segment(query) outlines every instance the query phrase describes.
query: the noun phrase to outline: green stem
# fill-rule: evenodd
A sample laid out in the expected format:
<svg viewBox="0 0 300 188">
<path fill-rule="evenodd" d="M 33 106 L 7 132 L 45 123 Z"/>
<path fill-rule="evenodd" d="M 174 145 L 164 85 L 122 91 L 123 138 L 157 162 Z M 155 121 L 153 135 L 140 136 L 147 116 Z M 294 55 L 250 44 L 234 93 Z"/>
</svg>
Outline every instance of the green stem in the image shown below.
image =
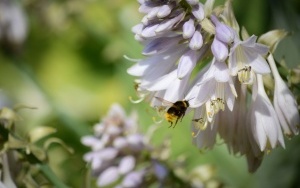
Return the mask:
<svg viewBox="0 0 300 188">
<path fill-rule="evenodd" d="M 66 185 L 59 179 L 57 177 L 53 172 L 51 168 L 46 164 L 41 164 L 39 165 L 38 166 L 38 167 L 48 180 L 57 188 L 70 188 Z"/>
<path fill-rule="evenodd" d="M 81 122 L 76 121 L 63 111 L 61 109 L 54 101 L 43 87 L 38 80 L 35 75 L 28 66 L 19 59 L 19 58 L 16 57 L 12 59 L 15 65 L 19 70 L 22 73 L 32 81 L 39 90 L 42 93 L 49 103 L 59 119 L 63 122 L 67 129 L 71 131 L 79 138 L 83 136 L 84 135 L 89 134 L 88 126 Z"/>
</svg>

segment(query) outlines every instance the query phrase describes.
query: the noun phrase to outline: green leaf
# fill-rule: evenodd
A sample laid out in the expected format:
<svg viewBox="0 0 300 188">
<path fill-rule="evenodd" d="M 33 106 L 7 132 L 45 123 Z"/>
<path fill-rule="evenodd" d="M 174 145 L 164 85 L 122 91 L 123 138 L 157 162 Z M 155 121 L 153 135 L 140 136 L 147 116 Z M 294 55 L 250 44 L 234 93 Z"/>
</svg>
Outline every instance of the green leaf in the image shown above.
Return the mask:
<svg viewBox="0 0 300 188">
<path fill-rule="evenodd" d="M 59 144 L 70 153 L 72 154 L 74 152 L 73 148 L 70 147 L 65 144 L 61 139 L 57 138 L 49 138 L 44 144 L 44 149 L 47 150 L 48 150 L 49 146 L 54 143 L 55 143 Z"/>
<path fill-rule="evenodd" d="M 13 149 L 19 149 L 26 148 L 28 145 L 28 143 L 17 138 L 10 134 L 9 135 L 8 143 L 7 144 L 8 148 Z"/>
<path fill-rule="evenodd" d="M 51 127 L 40 127 L 36 128 L 29 132 L 28 135 L 29 141 L 32 143 L 36 142 L 45 137 L 56 132 L 56 129 L 55 129 Z"/>
</svg>

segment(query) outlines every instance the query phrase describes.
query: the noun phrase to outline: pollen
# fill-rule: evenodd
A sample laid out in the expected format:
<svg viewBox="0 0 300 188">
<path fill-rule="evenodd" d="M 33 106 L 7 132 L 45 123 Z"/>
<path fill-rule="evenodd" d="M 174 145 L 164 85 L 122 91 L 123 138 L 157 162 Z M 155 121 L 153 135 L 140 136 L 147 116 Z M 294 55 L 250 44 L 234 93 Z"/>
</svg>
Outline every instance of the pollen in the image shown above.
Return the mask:
<svg viewBox="0 0 300 188">
<path fill-rule="evenodd" d="M 238 78 L 240 82 L 246 84 L 251 83 L 252 79 L 251 66 L 245 66 L 245 67 L 239 70 L 238 73 Z"/>
<path fill-rule="evenodd" d="M 192 133 L 192 137 L 197 137 L 199 134 L 201 130 L 205 130 L 207 127 L 208 123 L 206 118 L 204 117 L 202 117 L 198 119 L 194 119 L 193 122 L 194 131 Z"/>
</svg>

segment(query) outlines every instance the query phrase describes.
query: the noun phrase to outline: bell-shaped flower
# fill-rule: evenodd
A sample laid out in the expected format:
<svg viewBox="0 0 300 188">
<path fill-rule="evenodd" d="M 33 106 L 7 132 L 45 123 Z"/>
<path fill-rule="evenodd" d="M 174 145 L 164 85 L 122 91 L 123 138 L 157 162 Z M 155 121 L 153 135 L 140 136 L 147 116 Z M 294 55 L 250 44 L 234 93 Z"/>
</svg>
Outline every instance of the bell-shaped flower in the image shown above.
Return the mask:
<svg viewBox="0 0 300 188">
<path fill-rule="evenodd" d="M 268 61 L 270 65 L 274 77 L 275 83 L 274 98 L 273 102 L 275 110 L 285 135 L 290 136 L 297 135 L 299 132 L 300 120 L 297 105 L 297 103 L 292 93 L 289 89 L 285 82 L 282 79 L 278 71 L 273 57 L 271 53 L 268 57 Z"/>
<path fill-rule="evenodd" d="M 195 84 L 191 89 L 186 98 L 192 98 L 190 105 L 191 107 L 196 108 L 206 103 L 207 113 L 210 114 L 209 120 L 210 122 L 215 114 L 220 110 L 224 110 L 224 104 L 226 103 L 229 109 L 232 110 L 234 105 L 235 97 L 237 96 L 235 88 L 227 66 L 224 62 L 220 62 L 215 59 L 214 58 L 208 70 L 203 68 L 203 71 L 199 74 L 198 79 Z"/>
<path fill-rule="evenodd" d="M 207 119 L 207 114 L 205 106 L 203 106 L 195 109 L 194 113 L 194 117 L 192 121 L 191 131 L 192 131 L 192 139 L 193 144 L 197 146 L 200 149 L 211 149 L 214 147 L 216 140 L 218 124 L 214 122 L 209 122 Z"/>
<path fill-rule="evenodd" d="M 253 86 L 253 101 L 251 105 L 249 116 L 249 120 L 251 125 L 251 130 L 256 142 L 258 145 L 261 151 L 267 151 L 274 148 L 279 144 L 283 147 L 285 147 L 282 132 L 280 127 L 280 123 L 277 117 L 277 115 L 265 91 L 263 84 L 262 76 L 257 74 L 257 80 Z"/>
<path fill-rule="evenodd" d="M 268 52 L 268 47 L 264 45 L 256 43 L 256 41 L 257 37 L 253 35 L 246 40 L 244 41 L 240 41 L 238 40 L 234 42 L 234 46 L 231 49 L 229 55 L 229 68 L 231 72 L 231 75 L 236 76 L 238 73 L 241 80 L 245 80 L 245 82 L 248 82 L 249 80 L 253 80 L 253 75 L 255 74 L 251 74 L 251 70 L 252 71 L 257 74 L 265 74 L 270 73 L 270 69 L 266 60 L 263 56 Z"/>
</svg>

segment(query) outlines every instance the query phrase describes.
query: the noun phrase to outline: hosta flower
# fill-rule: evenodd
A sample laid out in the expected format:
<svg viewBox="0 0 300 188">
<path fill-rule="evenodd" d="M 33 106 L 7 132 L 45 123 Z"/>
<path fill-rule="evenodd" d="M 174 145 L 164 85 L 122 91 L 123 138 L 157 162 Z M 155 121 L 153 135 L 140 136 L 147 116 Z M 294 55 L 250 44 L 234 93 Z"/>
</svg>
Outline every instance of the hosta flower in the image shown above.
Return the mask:
<svg viewBox="0 0 300 188">
<path fill-rule="evenodd" d="M 280 124 L 278 118 L 274 109 L 265 91 L 263 84 L 262 76 L 257 74 L 257 83 L 255 83 L 254 87 L 257 87 L 257 91 L 254 91 L 253 101 L 250 110 L 249 115 L 249 119 L 251 126 L 252 132 L 257 143 L 261 151 L 268 150 L 274 148 L 278 145 L 284 146 L 284 142 L 282 132 L 280 128 Z"/>
<path fill-rule="evenodd" d="M 111 108 L 107 116 L 99 123 L 94 126 L 94 135 L 83 136 L 81 142 L 92 149 L 82 157 L 90 166 L 92 174 L 96 179 L 96 183 L 98 187 L 151 187 L 151 184 L 155 183 L 159 183 L 161 187 L 173 187 L 176 185 L 186 186 L 190 187 L 192 183 L 183 178 L 178 176 L 175 174 L 170 175 L 170 172 L 176 171 L 174 169 L 176 162 L 172 165 L 171 161 L 165 161 L 170 159 L 169 151 L 170 151 L 169 145 L 164 144 L 158 147 L 152 146 L 149 141 L 148 135 L 142 134 L 137 131 L 137 120 L 135 115 L 127 117 L 124 111 L 119 105 L 115 104 Z M 213 178 L 211 174 L 208 179 L 196 178 L 194 180 L 200 182 L 204 185 Z M 185 183 L 176 182 L 179 180 Z M 184 169 L 179 170 L 184 171 Z"/>
<path fill-rule="evenodd" d="M 270 54 L 268 58 L 269 63 L 274 77 L 275 83 L 274 99 L 273 101 L 274 107 L 282 128 L 284 132 L 284 134 L 290 136 L 299 134 L 300 119 L 298 111 L 297 103 L 292 93 L 289 89 L 285 82 L 282 79 L 276 67 L 276 65 L 272 55 Z"/>
<path fill-rule="evenodd" d="M 194 116 L 191 121 L 192 142 L 200 149 L 211 149 L 214 145 L 218 134 L 224 140 L 231 153 L 246 156 L 249 166 L 249 171 L 254 172 L 261 164 L 265 151 L 269 151 L 279 145 L 284 146 L 282 128 L 285 135 L 298 135 L 299 123 L 299 116 L 296 103 L 292 94 L 278 73 L 275 63 L 266 60 L 267 53 L 273 53 L 277 44 L 285 34 L 279 31 L 275 31 L 265 34 L 257 40 L 255 35 L 249 36 L 246 30 L 240 31 L 229 1 L 223 6 L 213 7 L 213 0 L 208 0 L 203 4 L 195 0 L 171 0 L 167 1 L 153 0 L 139 0 L 141 5 L 139 11 L 145 15 L 141 22 L 132 28 L 135 38 L 144 45 L 143 54 L 146 58 L 139 60 L 132 60 L 136 63 L 127 70 L 129 74 L 137 77 L 135 88 L 139 98 L 136 102 L 146 101 L 158 111 L 158 115 L 172 123 L 171 119 L 182 119 L 185 113 L 194 112 Z M 275 84 L 275 92 L 269 89 L 265 90 L 261 76 L 273 73 Z M 175 105 L 184 101 L 185 106 L 175 108 L 176 113 L 170 114 Z M 252 101 L 247 100 L 248 96 L 252 96 Z M 269 101 L 274 95 L 273 104 Z"/>
<path fill-rule="evenodd" d="M 229 56 L 229 65 L 231 72 L 232 75 L 238 75 L 238 77 L 241 83 L 252 83 L 253 79 L 253 73 L 260 74 L 265 74 L 270 73 L 270 69 L 268 64 L 266 60 L 263 56 L 267 54 L 268 50 L 268 47 L 264 45 L 257 43 L 256 42 L 257 37 L 253 35 L 244 41 L 240 41 L 240 40 L 235 41 L 234 45 L 231 49 Z"/>
</svg>

